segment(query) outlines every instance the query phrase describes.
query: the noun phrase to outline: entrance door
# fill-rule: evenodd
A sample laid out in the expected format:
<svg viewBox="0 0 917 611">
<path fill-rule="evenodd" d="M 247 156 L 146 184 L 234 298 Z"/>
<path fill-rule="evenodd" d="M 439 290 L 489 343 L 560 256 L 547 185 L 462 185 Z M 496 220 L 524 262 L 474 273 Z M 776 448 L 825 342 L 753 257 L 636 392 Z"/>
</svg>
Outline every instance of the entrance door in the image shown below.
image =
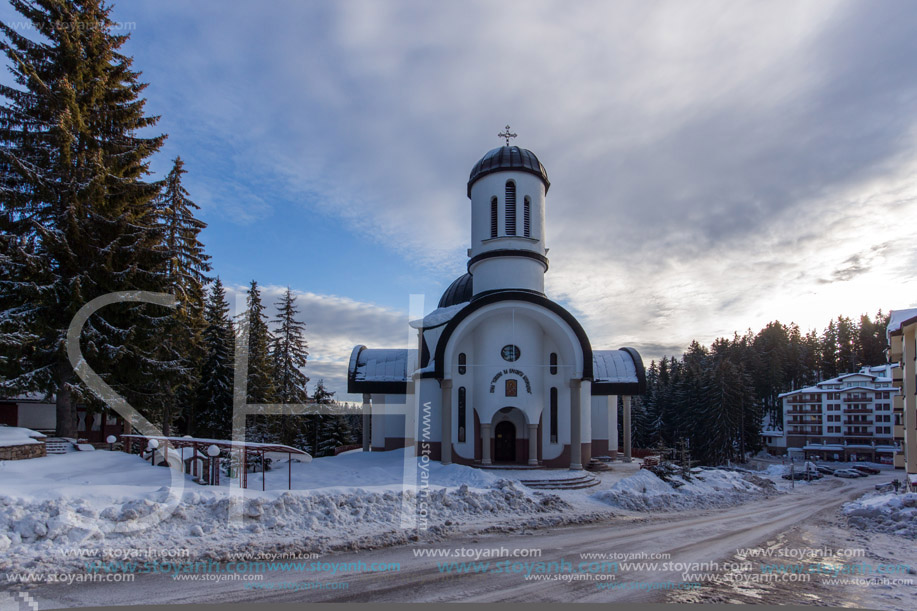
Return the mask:
<svg viewBox="0 0 917 611">
<path fill-rule="evenodd" d="M 516 433 L 514 424 L 509 421 L 502 421 L 496 425 L 495 432 L 495 437 L 494 460 L 498 462 L 516 462 Z"/>
</svg>

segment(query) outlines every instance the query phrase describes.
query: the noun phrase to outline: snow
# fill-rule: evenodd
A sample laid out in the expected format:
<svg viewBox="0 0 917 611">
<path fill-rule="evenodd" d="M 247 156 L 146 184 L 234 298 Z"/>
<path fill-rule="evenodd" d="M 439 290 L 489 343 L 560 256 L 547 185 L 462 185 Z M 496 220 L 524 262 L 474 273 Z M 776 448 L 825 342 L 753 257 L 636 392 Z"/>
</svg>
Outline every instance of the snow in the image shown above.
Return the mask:
<svg viewBox="0 0 917 611">
<path fill-rule="evenodd" d="M 626 509 L 642 511 L 676 510 L 703 507 L 711 507 L 735 504 L 745 501 L 754 496 L 763 496 L 776 488 L 770 480 L 736 472 L 719 470 L 706 470 L 700 473 L 691 474 L 690 481 L 676 475 L 672 479 L 679 487 L 674 487 L 650 471 L 645 469 L 635 475 L 620 481 L 606 491 L 596 493 L 594 497 L 609 504 Z"/>
<path fill-rule="evenodd" d="M 52 569 L 65 572 L 82 568 L 85 557 L 68 555 L 67 549 L 102 550 L 147 549 L 188 549 L 194 558 L 225 558 L 234 552 L 291 550 L 322 553 L 336 549 L 390 545 L 414 540 L 418 507 L 428 507 L 426 526 L 433 536 L 502 524 L 541 526 L 590 520 L 624 511 L 650 511 L 716 506 L 744 502 L 769 492 L 762 478 L 728 471 L 704 471 L 676 489 L 635 463 L 614 465 L 613 471 L 592 474 L 601 484 L 594 489 L 543 491 L 526 488 L 518 480 L 579 477 L 584 473 L 565 470 L 484 470 L 456 464 L 447 465 L 414 457 L 411 449 L 386 452 L 347 452 L 335 457 L 316 458 L 309 463 L 278 461 L 268 473 L 248 473 L 248 489 L 240 490 L 237 480 L 221 474 L 221 486 L 201 486 L 171 468 L 153 466 L 136 455 L 103 450 L 0 463 L 0 571 Z M 288 468 L 292 474 L 292 490 L 288 491 Z"/>
<path fill-rule="evenodd" d="M 355 381 L 378 382 L 405 382 L 409 379 L 407 372 L 414 369 L 414 361 L 416 361 L 416 350 L 400 349 L 368 349 L 359 345 L 352 356 L 349 370 Z"/>
<path fill-rule="evenodd" d="M 266 491 L 261 491 L 261 473 L 248 474 L 248 490 L 239 490 L 238 481 L 221 474 L 221 486 L 201 487 L 169 468 L 152 466 L 137 456 L 120 452 L 98 451 L 0 463 L 0 547 L 4 547 L 0 570 L 47 568 L 73 570 L 82 567 L 82 559 L 65 555 L 68 548 L 97 549 L 193 549 L 194 556 L 218 558 L 233 551 L 280 548 L 294 544 L 301 550 L 320 552 L 362 541 L 374 546 L 406 541 L 412 531 L 404 528 L 403 517 L 415 520 L 418 498 L 430 508 L 428 525 L 433 529 L 503 517 L 506 521 L 547 515 L 562 516 L 575 508 L 557 496 L 533 490 L 489 472 L 460 465 L 420 461 L 401 450 L 379 453 L 350 453 L 292 465 L 293 491 L 287 491 L 287 462 L 266 473 Z M 414 481 L 405 484 L 405 465 Z M 171 487 L 174 472 L 180 485 Z M 169 505 L 173 490 L 178 502 Z"/>
<path fill-rule="evenodd" d="M 5 447 L 25 445 L 30 445 L 38 443 L 46 437 L 44 434 L 22 427 L 18 427 L 0 426 L 0 447 Z"/>
<path fill-rule="evenodd" d="M 903 323 L 913 318 L 917 317 L 917 308 L 910 308 L 912 309 L 895 310 L 889 311 L 889 321 L 887 327 L 887 334 L 890 334 L 899 331 Z"/>
<path fill-rule="evenodd" d="M 594 374 L 595 381 L 599 382 L 622 383 L 638 383 L 638 378 L 635 364 L 631 355 L 626 350 L 593 350 Z"/>
<path fill-rule="evenodd" d="M 448 322 L 460 311 L 469 305 L 467 301 L 462 303 L 442 308 L 437 308 L 428 314 L 422 319 L 415 320 L 410 322 L 410 326 L 416 329 L 427 329 L 439 326 Z"/>
<path fill-rule="evenodd" d="M 893 492 L 887 493 L 869 493 L 852 502 L 844 504 L 842 511 L 847 518 L 850 525 L 868 532 L 875 532 L 891 534 L 912 539 L 917 539 L 917 493 L 897 494 Z"/>
<path fill-rule="evenodd" d="M 777 464 L 769 465 L 765 470 L 761 472 L 762 475 L 773 476 L 782 476 L 789 473 L 790 469 L 790 465 Z"/>
</svg>

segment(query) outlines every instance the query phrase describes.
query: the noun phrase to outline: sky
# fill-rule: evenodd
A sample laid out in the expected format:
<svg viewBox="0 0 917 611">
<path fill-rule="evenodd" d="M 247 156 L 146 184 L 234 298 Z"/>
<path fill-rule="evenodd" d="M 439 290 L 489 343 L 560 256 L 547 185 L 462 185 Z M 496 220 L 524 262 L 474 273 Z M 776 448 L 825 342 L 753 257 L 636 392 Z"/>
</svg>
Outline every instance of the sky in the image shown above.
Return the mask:
<svg viewBox="0 0 917 611">
<path fill-rule="evenodd" d="M 551 180 L 546 216 L 550 264 L 545 292 L 577 315 L 596 348 L 636 347 L 648 361 L 683 352 L 693 338 L 704 343 L 776 320 L 821 330 L 832 317 L 917 306 L 917 113 L 917 14 L 911 2 L 555 1 L 445 2 L 386 0 L 234 2 L 207 0 L 119 0 L 112 15 L 132 37 L 124 48 L 147 83 L 146 108 L 169 138 L 150 166 L 157 177 L 165 174 L 178 154 L 185 162 L 187 187 L 208 227 L 202 234 L 216 272 L 237 295 L 255 278 L 271 299 L 288 286 L 298 293 L 311 351 L 307 374 L 345 397 L 347 364 L 352 346 L 405 347 L 410 295 L 422 295 L 428 312 L 451 281 L 466 271 L 471 211 L 465 190 L 469 170 L 486 151 L 501 144 L 496 134 L 508 123 L 519 136 L 513 143 L 536 152 Z M 0 16 L 7 24 L 21 19 L 4 4 Z"/>
</svg>

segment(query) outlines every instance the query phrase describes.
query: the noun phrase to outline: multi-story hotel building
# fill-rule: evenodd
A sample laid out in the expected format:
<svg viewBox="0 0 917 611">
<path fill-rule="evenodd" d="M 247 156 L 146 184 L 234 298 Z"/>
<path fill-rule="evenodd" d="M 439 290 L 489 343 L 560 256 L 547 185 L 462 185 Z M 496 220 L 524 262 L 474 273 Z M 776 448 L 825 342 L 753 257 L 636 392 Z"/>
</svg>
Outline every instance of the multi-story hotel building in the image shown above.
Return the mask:
<svg viewBox="0 0 917 611">
<path fill-rule="evenodd" d="M 917 358 L 917 309 L 891 311 L 887 332 L 889 360 L 900 365 L 894 372 L 894 384 L 900 391 L 894 398 L 895 413 L 903 416 L 895 426 L 895 436 L 902 440 L 904 452 L 896 458 L 896 467 L 905 468 L 910 482 L 917 487 L 917 375 L 915 375 L 915 358 Z"/>
<path fill-rule="evenodd" d="M 820 382 L 815 385 L 781 394 L 783 409 L 783 433 L 781 437 L 771 436 L 770 448 L 772 452 L 828 461 L 866 461 L 892 464 L 902 448 L 901 440 L 896 438 L 896 423 L 901 422 L 901 414 L 893 409 L 894 398 L 898 391 L 893 385 L 893 371 L 897 369 L 897 364 L 865 367 L 858 372 L 846 374 Z"/>
</svg>

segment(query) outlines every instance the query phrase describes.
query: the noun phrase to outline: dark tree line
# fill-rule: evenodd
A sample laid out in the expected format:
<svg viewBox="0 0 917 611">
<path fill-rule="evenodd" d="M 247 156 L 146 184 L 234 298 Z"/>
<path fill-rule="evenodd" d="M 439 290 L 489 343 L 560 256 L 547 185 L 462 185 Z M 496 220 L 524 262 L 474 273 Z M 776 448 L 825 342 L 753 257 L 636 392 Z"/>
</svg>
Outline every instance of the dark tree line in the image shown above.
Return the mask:
<svg viewBox="0 0 917 611">
<path fill-rule="evenodd" d="M 695 341 L 681 358 L 665 357 L 659 362 L 652 362 L 647 371 L 647 394 L 635 401 L 633 419 L 634 444 L 638 447 L 675 447 L 681 438 L 687 440 L 693 457 L 707 464 L 719 464 L 729 460 L 742 460 L 746 454 L 762 449 L 761 429 L 764 421 L 780 427 L 782 416 L 779 394 L 867 366 L 885 364 L 887 315 L 879 311 L 873 319 L 864 313 L 857 322 L 843 316 L 831 321 L 821 334 L 813 330 L 803 334 L 796 324 L 786 325 L 776 321 L 754 334 L 750 329 L 745 335 L 717 339 L 708 348 Z"/>
</svg>

